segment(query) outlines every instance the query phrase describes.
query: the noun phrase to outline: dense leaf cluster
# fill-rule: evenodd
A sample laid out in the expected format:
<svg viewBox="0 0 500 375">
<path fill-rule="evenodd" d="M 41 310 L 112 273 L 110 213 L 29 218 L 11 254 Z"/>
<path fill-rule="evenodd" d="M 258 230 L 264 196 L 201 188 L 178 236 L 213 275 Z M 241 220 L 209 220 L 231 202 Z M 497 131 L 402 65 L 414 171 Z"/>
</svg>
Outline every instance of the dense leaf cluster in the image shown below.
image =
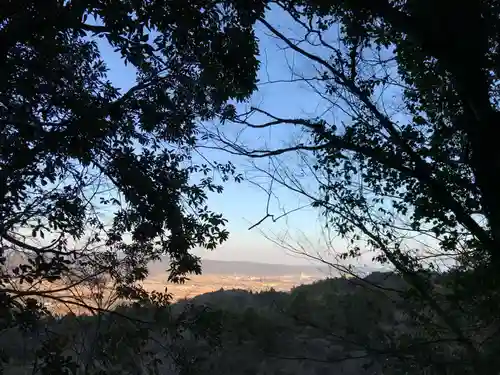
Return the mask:
<svg viewBox="0 0 500 375">
<path fill-rule="evenodd" d="M 234 166 L 208 162 L 199 165 L 192 156 L 198 135 L 197 123 L 225 113 L 228 100 L 243 100 L 256 88 L 257 44 L 253 37 L 252 23 L 262 12 L 262 7 L 240 8 L 229 2 L 192 1 L 52 1 L 6 1 L 0 7 L 0 185 L 1 293 L 5 303 L 16 303 L 29 295 L 10 286 L 55 281 L 82 268 L 110 275 L 130 294 L 133 284 L 146 276 L 146 262 L 163 254 L 170 257 L 170 280 L 181 281 L 188 272 L 200 272 L 199 260 L 189 253 L 193 247 L 200 246 L 212 249 L 228 237 L 223 217 L 206 206 L 207 191 L 221 192 L 222 188 L 212 176 L 216 172 L 225 180 L 235 173 Z M 135 74 L 135 82 L 124 88 L 109 80 L 106 50 L 111 48 Z M 17 254 L 16 262 L 8 263 L 13 254 Z M 240 58 L 235 61 L 229 58 L 237 53 Z"/>
</svg>

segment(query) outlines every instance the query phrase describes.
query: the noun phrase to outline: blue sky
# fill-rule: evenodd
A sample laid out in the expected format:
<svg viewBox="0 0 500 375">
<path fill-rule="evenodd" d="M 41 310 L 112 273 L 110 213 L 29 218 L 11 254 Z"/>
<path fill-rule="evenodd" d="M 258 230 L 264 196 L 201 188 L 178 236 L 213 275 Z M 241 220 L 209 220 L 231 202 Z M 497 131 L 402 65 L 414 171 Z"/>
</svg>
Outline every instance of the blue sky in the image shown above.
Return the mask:
<svg viewBox="0 0 500 375">
<path fill-rule="evenodd" d="M 311 208 L 303 208 L 274 223 L 270 220 L 265 221 L 257 228 L 249 230 L 250 226 L 260 220 L 266 213 L 267 193 L 247 180 L 239 184 L 227 183 L 223 195 L 210 194 L 209 204 L 212 210 L 223 213 L 228 220 L 227 228 L 230 232 L 230 238 L 224 245 L 212 252 L 198 251 L 201 256 L 212 259 L 241 260 L 294 264 L 308 262 L 304 259 L 290 256 L 281 248 L 264 237 L 263 232 L 274 238 L 287 232 L 300 235 L 314 241 L 320 241 L 321 223 L 318 219 L 318 212 Z M 325 114 L 326 107 L 315 93 L 303 83 L 269 84 L 269 81 L 293 79 L 291 70 L 295 70 L 305 75 L 314 73 L 310 64 L 280 47 L 277 41 L 266 34 L 261 27 L 257 26 L 257 34 L 260 40 L 261 64 L 259 89 L 247 105 L 254 105 L 267 110 L 280 117 L 309 116 Z M 100 49 L 109 69 L 109 77 L 120 89 L 126 89 L 135 83 L 135 71 L 130 67 L 124 65 L 119 55 L 99 39 Z M 260 148 L 266 145 L 282 145 L 299 134 L 297 129 L 283 126 L 269 130 L 246 130 L 244 137 L 250 147 Z M 270 213 L 279 216 L 282 212 L 304 207 L 308 202 L 286 189 L 277 189 L 273 187 L 279 199 L 272 199 L 270 203 Z M 204 149 L 203 154 L 210 159 L 222 162 L 231 160 L 241 172 L 254 179 L 256 174 L 247 159 L 232 156 L 224 152 Z M 273 10 L 268 15 L 268 20 L 274 25 L 293 34 L 295 25 L 279 11 Z M 267 160 L 259 160 L 259 166 L 266 168 Z M 239 129 L 224 128 L 229 134 Z M 335 116 L 335 113 L 327 111 L 326 116 Z M 334 245 L 342 248 L 342 241 Z"/>
<path fill-rule="evenodd" d="M 323 222 L 318 211 L 306 205 L 310 203 L 303 197 L 285 188 L 273 185 L 274 198 L 269 201 L 269 213 L 276 217 L 287 211 L 295 211 L 275 222 L 268 219 L 253 230 L 248 229 L 265 216 L 268 198 L 269 178 L 263 180 L 263 173 L 255 170 L 254 163 L 264 171 L 270 168 L 268 159 L 249 160 L 242 157 L 236 157 L 220 150 L 202 149 L 203 156 L 210 160 L 221 162 L 231 161 L 248 179 L 240 184 L 232 182 L 226 184 L 223 194 L 210 194 L 208 204 L 213 211 L 221 212 L 228 221 L 227 228 L 231 234 L 229 240 L 214 251 L 198 249 L 196 253 L 204 258 L 224 260 L 244 260 L 271 263 L 294 264 L 305 264 L 309 262 L 305 257 L 294 256 L 268 239 L 283 240 L 287 245 L 298 246 L 313 254 L 319 252 L 326 257 L 333 252 L 343 252 L 347 246 L 344 241 L 334 236 L 325 240 Z M 319 117 L 338 126 L 347 119 L 342 102 L 332 102 L 322 97 L 303 81 L 289 82 L 300 77 L 318 77 L 317 68 L 303 57 L 284 48 L 282 43 L 265 32 L 263 24 L 257 24 L 256 33 L 259 40 L 261 68 L 259 72 L 259 89 L 248 102 L 237 106 L 240 112 L 252 106 L 257 107 L 282 118 L 310 118 Z M 239 142 L 253 149 L 284 147 L 304 136 L 304 130 L 290 125 L 283 125 L 265 129 L 246 129 L 241 135 L 242 128 L 235 124 L 225 124 L 221 131 L 229 138 L 239 135 Z M 123 91 L 135 84 L 135 75 L 133 68 L 125 66 L 119 54 L 115 53 L 103 40 L 99 39 L 102 55 L 109 68 L 109 79 Z M 304 38 L 304 30 L 281 10 L 273 9 L 266 16 L 267 21 L 290 38 Z M 405 121 L 400 112 L 401 97 L 400 92 L 387 90 L 376 96 L 383 101 L 383 110 L 396 121 Z M 301 171 L 300 162 L 296 154 L 288 154 L 282 158 L 295 174 Z M 328 49 L 301 43 L 301 47 L 312 53 L 328 59 Z M 307 190 L 314 193 L 317 188 L 313 180 L 306 175 L 298 177 Z M 336 45 L 337 28 L 333 27 L 322 37 L 326 42 Z M 355 259 L 358 267 L 374 266 L 371 253 L 364 257 Z M 265 120 L 261 117 L 252 118 L 254 123 Z M 212 129 L 216 124 L 208 123 L 203 125 Z M 363 74 L 376 74 L 371 70 Z"/>
</svg>

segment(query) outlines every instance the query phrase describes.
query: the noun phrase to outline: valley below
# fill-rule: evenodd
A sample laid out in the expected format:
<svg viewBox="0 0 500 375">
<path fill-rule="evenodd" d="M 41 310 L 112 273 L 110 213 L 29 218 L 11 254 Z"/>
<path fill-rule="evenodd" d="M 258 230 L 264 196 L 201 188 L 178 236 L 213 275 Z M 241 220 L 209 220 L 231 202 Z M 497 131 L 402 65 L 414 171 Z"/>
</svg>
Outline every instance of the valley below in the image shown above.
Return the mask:
<svg viewBox="0 0 500 375">
<path fill-rule="evenodd" d="M 166 292 L 171 295 L 173 303 L 184 300 L 188 300 L 204 294 L 224 290 L 239 290 L 251 292 L 262 292 L 271 290 L 279 292 L 288 292 L 298 286 L 311 283 L 329 276 L 327 269 L 310 265 L 285 265 L 248 262 L 237 262 L 210 260 L 204 260 L 202 265 L 203 273 L 199 275 L 190 275 L 189 279 L 183 283 L 173 283 L 168 281 L 167 262 L 157 262 L 150 265 L 148 278 L 142 282 L 142 287 L 148 292 Z M 111 308 L 122 302 L 114 297 L 114 288 L 110 284 L 100 289 L 94 285 L 80 284 L 74 287 L 63 290 L 57 293 L 59 300 L 52 298 L 42 298 L 44 305 L 51 311 L 59 315 L 63 315 L 71 312 L 77 315 L 93 313 L 89 308 Z M 45 292 L 56 289 L 63 289 L 66 284 L 60 285 L 41 285 L 37 288 Z"/>
<path fill-rule="evenodd" d="M 257 292 L 271 290 L 286 292 L 302 284 L 307 284 L 328 276 L 328 269 L 308 265 L 296 266 L 247 262 L 237 262 L 206 260 L 202 264 L 203 274 L 191 276 L 189 280 L 182 284 L 168 283 L 164 269 L 164 264 L 160 263 L 151 266 L 151 274 L 144 284 L 145 289 L 149 291 L 163 291 L 166 287 L 168 292 L 172 294 L 174 300 L 188 299 L 205 293 L 222 290 L 236 289 Z"/>
</svg>

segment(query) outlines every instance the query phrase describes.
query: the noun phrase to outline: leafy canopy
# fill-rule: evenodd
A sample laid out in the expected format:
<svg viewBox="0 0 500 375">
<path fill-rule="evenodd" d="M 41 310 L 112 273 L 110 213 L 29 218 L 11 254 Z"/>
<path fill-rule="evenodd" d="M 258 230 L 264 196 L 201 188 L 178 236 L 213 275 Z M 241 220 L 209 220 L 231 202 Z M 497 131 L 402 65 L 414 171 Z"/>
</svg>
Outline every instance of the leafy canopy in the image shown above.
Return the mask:
<svg viewBox="0 0 500 375">
<path fill-rule="evenodd" d="M 7 283 L 54 281 L 77 267 L 110 274 L 126 290 L 146 275 L 146 263 L 163 255 L 170 257 L 170 280 L 181 281 L 187 272 L 200 272 L 199 260 L 188 252 L 195 246 L 213 248 L 227 238 L 223 217 L 206 207 L 207 191 L 223 191 L 211 174 L 217 170 L 225 181 L 234 171 L 234 166 L 214 163 L 196 164 L 192 156 L 197 137 L 197 121 L 206 121 L 224 113 L 228 100 L 244 100 L 255 88 L 257 63 L 252 24 L 263 7 L 237 8 L 229 2 L 191 1 L 19 1 L 6 1 L 0 8 L 0 51 L 3 58 L 0 64 L 0 214 L 1 264 L 13 253 L 23 254 L 21 267 L 3 267 L 0 290 L 10 303 L 16 298 Z M 115 85 L 108 77 L 109 70 L 101 50 L 106 43 L 137 73 L 134 85 L 126 90 Z M 233 61 L 230 57 L 238 53 L 240 59 Z"/>
</svg>

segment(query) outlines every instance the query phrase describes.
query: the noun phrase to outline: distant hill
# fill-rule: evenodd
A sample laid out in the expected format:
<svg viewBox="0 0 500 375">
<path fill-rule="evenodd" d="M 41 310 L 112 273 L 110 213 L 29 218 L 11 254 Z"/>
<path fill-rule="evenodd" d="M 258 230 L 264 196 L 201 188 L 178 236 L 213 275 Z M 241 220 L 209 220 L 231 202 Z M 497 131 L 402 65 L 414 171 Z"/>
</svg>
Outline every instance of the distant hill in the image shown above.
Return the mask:
<svg viewBox="0 0 500 375">
<path fill-rule="evenodd" d="M 203 259 L 202 264 L 202 271 L 204 275 L 236 275 L 262 277 L 285 276 L 298 276 L 302 273 L 308 276 L 319 277 L 325 277 L 330 276 L 328 267 L 323 266 L 303 265 L 292 265 L 274 264 L 243 261 L 224 261 Z M 150 276 L 160 276 L 165 273 L 168 268 L 168 261 L 167 258 L 163 260 L 149 264 Z M 14 267 L 18 265 L 27 263 L 27 255 L 16 252 L 7 256 L 6 268 Z"/>
<path fill-rule="evenodd" d="M 238 261 L 221 261 L 204 259 L 202 262 L 202 272 L 206 275 L 234 275 L 262 277 L 283 276 L 297 276 L 303 274 L 310 276 L 320 276 L 324 277 L 328 276 L 328 268 L 323 266 L 303 265 L 291 265 L 271 264 L 254 262 Z M 152 263 L 150 266 L 150 276 L 156 276 L 165 273 L 168 266 L 166 261 Z"/>
</svg>

